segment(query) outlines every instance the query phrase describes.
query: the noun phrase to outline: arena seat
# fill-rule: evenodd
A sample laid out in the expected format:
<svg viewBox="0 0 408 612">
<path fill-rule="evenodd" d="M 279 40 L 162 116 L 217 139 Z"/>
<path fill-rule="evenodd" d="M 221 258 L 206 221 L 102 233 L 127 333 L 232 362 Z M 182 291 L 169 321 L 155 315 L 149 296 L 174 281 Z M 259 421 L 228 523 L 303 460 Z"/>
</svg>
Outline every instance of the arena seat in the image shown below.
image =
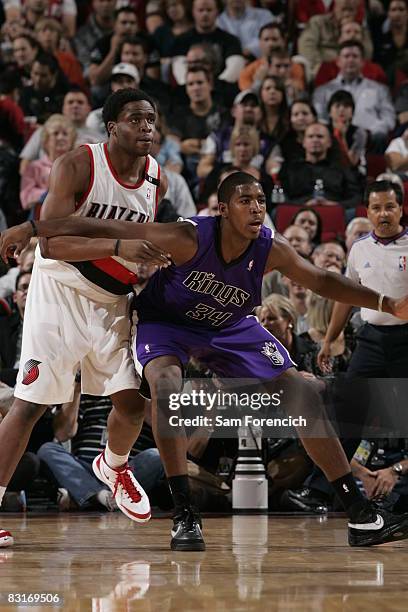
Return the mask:
<svg viewBox="0 0 408 612">
<path fill-rule="evenodd" d="M 355 213 L 355 217 L 367 217 L 367 210 L 365 205 L 361 204 L 356 207 Z"/>
<path fill-rule="evenodd" d="M 367 166 L 367 178 L 371 177 L 374 179 L 380 174 L 386 172 L 386 163 L 384 155 L 368 153 L 366 156 Z"/>
<path fill-rule="evenodd" d="M 337 206 L 316 206 L 312 208 L 320 215 L 322 222 L 322 239 L 325 241 L 344 235 L 345 229 L 345 220 L 344 209 L 339 205 Z M 276 211 L 275 222 L 276 227 L 279 232 L 283 232 L 290 223 L 293 217 L 302 206 L 286 204 L 277 205 Z"/>
</svg>

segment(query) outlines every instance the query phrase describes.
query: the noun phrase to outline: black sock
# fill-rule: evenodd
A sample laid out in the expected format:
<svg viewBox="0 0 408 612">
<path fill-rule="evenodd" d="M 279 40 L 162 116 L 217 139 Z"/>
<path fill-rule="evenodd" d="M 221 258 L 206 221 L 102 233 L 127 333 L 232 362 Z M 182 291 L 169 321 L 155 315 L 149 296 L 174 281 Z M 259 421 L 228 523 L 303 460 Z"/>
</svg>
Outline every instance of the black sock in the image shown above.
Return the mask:
<svg viewBox="0 0 408 612">
<path fill-rule="evenodd" d="M 362 494 L 358 488 L 351 472 L 331 482 L 331 483 L 347 514 L 352 521 L 356 520 L 362 510 L 368 507 L 368 501 Z"/>
<path fill-rule="evenodd" d="M 176 512 L 182 509 L 191 505 L 191 496 L 187 473 L 184 475 L 180 475 L 168 477 L 168 481 L 170 489 L 174 503 Z"/>
</svg>

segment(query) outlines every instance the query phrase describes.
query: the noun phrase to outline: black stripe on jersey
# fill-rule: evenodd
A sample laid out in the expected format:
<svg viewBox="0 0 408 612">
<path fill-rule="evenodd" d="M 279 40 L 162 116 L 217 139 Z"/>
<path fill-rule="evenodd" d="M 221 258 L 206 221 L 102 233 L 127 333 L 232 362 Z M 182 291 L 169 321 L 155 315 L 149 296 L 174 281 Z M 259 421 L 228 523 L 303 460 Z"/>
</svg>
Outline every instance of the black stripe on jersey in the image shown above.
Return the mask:
<svg viewBox="0 0 408 612">
<path fill-rule="evenodd" d="M 85 261 L 81 262 L 66 262 L 77 268 L 83 276 L 96 285 L 115 295 L 125 295 L 132 292 L 132 285 L 123 283 L 95 266 L 89 261 Z"/>
<path fill-rule="evenodd" d="M 152 175 L 146 174 L 145 175 L 145 180 L 146 180 L 154 185 L 158 187 L 160 186 L 160 180 L 157 178 L 150 176 Z"/>
</svg>

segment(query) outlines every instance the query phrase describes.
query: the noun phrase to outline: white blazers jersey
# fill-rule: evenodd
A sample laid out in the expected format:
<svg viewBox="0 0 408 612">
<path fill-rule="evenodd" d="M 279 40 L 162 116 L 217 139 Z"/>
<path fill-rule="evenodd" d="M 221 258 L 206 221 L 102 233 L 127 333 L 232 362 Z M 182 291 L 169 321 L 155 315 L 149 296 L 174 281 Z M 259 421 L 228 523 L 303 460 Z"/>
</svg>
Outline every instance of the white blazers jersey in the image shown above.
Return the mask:
<svg viewBox="0 0 408 612">
<path fill-rule="evenodd" d="M 118 177 L 109 157 L 107 143 L 84 145 L 89 152 L 91 172 L 90 181 L 87 191 L 77 205 L 74 215 L 104 219 L 111 219 L 142 223 L 154 221 L 157 212 L 160 184 L 160 168 L 153 156 L 147 155 L 143 178 L 136 184 L 125 184 Z M 129 293 L 136 281 L 137 264 L 115 257 L 82 262 L 61 262 L 43 258 L 37 248 L 36 257 L 40 269 L 57 280 L 76 289 L 82 294 L 93 300 L 114 301 L 121 295 Z"/>
</svg>

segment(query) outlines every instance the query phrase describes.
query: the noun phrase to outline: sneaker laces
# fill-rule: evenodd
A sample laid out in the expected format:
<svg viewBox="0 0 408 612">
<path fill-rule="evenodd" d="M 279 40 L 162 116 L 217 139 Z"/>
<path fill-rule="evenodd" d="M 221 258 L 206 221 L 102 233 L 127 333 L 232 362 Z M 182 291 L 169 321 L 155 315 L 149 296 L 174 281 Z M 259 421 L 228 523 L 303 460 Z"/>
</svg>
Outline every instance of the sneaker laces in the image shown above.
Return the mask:
<svg viewBox="0 0 408 612">
<path fill-rule="evenodd" d="M 131 500 L 137 503 L 143 498 L 135 485 L 132 476 L 132 472 L 128 465 L 126 468 L 122 470 L 117 472 L 113 494 L 115 498 L 119 484 L 121 485 L 125 493 Z"/>
<path fill-rule="evenodd" d="M 186 507 L 173 517 L 175 523 L 179 522 L 183 523 L 187 530 L 192 530 L 195 522 L 201 527 L 201 517 L 197 509 L 193 507 Z"/>
</svg>

